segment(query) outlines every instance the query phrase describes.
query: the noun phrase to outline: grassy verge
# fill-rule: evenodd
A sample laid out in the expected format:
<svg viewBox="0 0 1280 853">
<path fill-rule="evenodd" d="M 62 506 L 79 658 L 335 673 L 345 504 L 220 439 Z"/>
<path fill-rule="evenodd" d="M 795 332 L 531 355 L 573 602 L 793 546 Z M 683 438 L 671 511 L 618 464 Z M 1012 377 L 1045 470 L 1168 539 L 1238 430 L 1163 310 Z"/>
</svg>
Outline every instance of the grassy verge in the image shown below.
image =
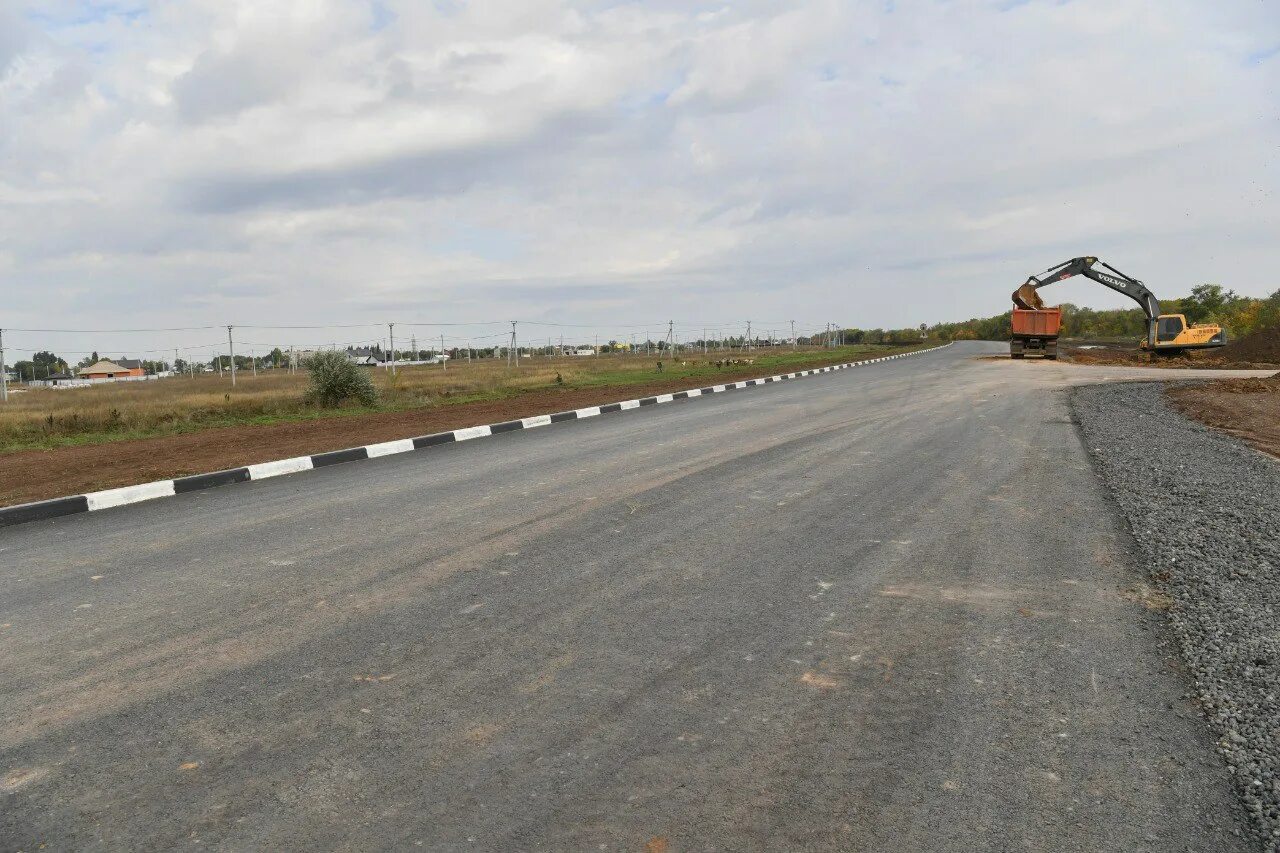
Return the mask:
<svg viewBox="0 0 1280 853">
<path fill-rule="evenodd" d="M 420 366 L 400 368 L 394 378 L 384 369 L 372 369 L 380 400 L 374 407 L 353 406 L 323 409 L 304 402 L 307 375 L 272 370 L 255 377 L 241 373 L 234 389 L 228 379 L 214 375 L 167 378 L 148 382 L 120 383 L 68 390 L 34 389 L 14 396 L 0 410 L 0 453 L 86 445 L 190 433 L 221 427 L 297 422 L 326 418 L 351 418 L 375 414 L 507 399 L 527 392 L 551 388 L 619 388 L 622 397 L 626 387 L 664 380 L 686 379 L 691 387 L 712 382 L 718 377 L 748 369 L 757 376 L 913 350 L 933 344 L 923 343 L 919 346 L 895 347 L 860 345 L 847 347 L 701 354 L 662 360 L 626 355 L 573 358 L 529 358 L 517 369 L 495 360 L 451 363 L 447 368 Z"/>
</svg>

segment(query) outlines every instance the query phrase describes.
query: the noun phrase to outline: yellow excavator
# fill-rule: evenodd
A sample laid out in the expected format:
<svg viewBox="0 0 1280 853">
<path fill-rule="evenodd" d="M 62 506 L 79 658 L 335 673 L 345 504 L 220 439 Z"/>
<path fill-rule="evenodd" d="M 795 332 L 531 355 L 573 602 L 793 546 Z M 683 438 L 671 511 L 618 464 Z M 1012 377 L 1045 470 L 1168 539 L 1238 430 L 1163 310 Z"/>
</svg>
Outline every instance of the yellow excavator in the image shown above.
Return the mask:
<svg viewBox="0 0 1280 853">
<path fill-rule="evenodd" d="M 1020 310 L 1039 311 L 1045 308 L 1043 301 L 1037 292 L 1038 288 L 1079 275 L 1083 275 L 1133 299 L 1142 307 L 1147 321 L 1147 337 L 1141 344 L 1142 349 L 1158 353 L 1175 353 L 1187 350 L 1221 347 L 1227 343 L 1225 330 L 1220 325 L 1208 323 L 1188 324 L 1184 314 L 1162 314 L 1158 299 L 1142 282 L 1126 275 L 1095 257 L 1078 257 L 1052 267 L 1036 276 L 1032 276 L 1012 294 L 1013 301 Z"/>
</svg>

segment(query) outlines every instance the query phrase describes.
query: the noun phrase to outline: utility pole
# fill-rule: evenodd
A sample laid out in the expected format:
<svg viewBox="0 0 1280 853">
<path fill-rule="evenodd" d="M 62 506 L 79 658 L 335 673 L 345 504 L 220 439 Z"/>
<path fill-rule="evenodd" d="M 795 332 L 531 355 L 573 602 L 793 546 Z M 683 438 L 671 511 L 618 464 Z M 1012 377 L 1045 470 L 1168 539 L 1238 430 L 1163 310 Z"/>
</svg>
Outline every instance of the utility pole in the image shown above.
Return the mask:
<svg viewBox="0 0 1280 853">
<path fill-rule="evenodd" d="M 390 368 L 392 376 L 394 377 L 396 373 L 394 350 L 394 323 L 388 323 L 389 331 L 390 353 Z"/>
<path fill-rule="evenodd" d="M 174 359 L 172 372 L 175 374 L 178 372 L 178 368 L 177 364 L 178 358 L 178 348 L 174 348 Z"/>
<path fill-rule="evenodd" d="M 597 356 L 599 355 L 598 338 L 598 332 L 594 336 L 594 355 Z"/>
<path fill-rule="evenodd" d="M 511 337 L 511 343 L 508 355 L 508 366 L 518 366 L 518 350 L 516 350 L 517 342 L 517 321 L 511 321 L 512 328 Z"/>
<path fill-rule="evenodd" d="M 707 354 L 707 331 L 705 326 L 702 331 L 702 348 L 704 356 Z"/>
<path fill-rule="evenodd" d="M 232 333 L 233 325 L 227 325 L 230 359 L 231 385 L 236 386 L 236 372 L 234 348 Z"/>
<path fill-rule="evenodd" d="M 442 369 L 447 371 L 447 354 L 445 351 L 444 335 L 442 333 L 440 337 L 441 341 L 441 353 Z"/>
<path fill-rule="evenodd" d="M 251 362 L 252 374 L 255 379 L 256 377 L 256 355 L 251 349 Z"/>
<path fill-rule="evenodd" d="M 673 321 L 669 320 L 669 324 L 667 340 L 667 357 L 673 357 L 674 338 L 673 333 Z"/>
<path fill-rule="evenodd" d="M 418 359 L 418 350 L 416 344 L 416 333 L 411 336 L 411 340 L 412 354 L 410 360 L 412 362 L 416 362 Z"/>
<path fill-rule="evenodd" d="M 750 319 L 747 323 L 746 344 L 746 348 L 751 351 L 752 347 L 752 338 L 751 323 Z"/>
<path fill-rule="evenodd" d="M 7 378 L 5 367 L 3 339 L 3 329 L 0 329 L 0 402 L 7 402 L 8 397 Z"/>
<path fill-rule="evenodd" d="M 797 340 L 795 334 L 795 321 L 791 319 L 790 323 L 791 331 L 791 345 L 794 349 L 797 345 Z"/>
</svg>

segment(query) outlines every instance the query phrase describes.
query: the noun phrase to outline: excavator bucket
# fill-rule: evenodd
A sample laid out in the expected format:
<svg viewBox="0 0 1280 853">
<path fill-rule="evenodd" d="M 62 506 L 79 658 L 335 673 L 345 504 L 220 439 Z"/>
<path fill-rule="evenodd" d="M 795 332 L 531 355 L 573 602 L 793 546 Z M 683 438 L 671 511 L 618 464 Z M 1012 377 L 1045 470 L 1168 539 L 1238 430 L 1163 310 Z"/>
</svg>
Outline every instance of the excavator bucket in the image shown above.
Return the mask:
<svg viewBox="0 0 1280 853">
<path fill-rule="evenodd" d="M 1012 295 L 1012 300 L 1017 307 L 1026 310 L 1040 310 L 1044 307 L 1044 303 L 1032 282 L 1028 281 L 1015 291 Z"/>
</svg>

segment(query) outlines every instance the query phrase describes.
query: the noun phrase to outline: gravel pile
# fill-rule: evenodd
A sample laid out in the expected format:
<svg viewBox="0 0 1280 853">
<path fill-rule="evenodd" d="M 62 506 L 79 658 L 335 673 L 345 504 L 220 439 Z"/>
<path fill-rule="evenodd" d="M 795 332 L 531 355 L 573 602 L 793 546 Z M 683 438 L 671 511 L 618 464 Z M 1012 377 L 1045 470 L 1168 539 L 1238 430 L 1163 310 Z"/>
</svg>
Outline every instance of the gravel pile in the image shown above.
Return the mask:
<svg viewBox="0 0 1280 853">
<path fill-rule="evenodd" d="M 1186 419 L 1166 404 L 1160 383 L 1128 383 L 1084 387 L 1074 391 L 1073 402 L 1090 452 L 1135 535 L 1154 583 L 1175 601 L 1168 614 L 1195 681 L 1194 692 L 1218 738 L 1219 750 L 1232 770 L 1243 803 L 1267 849 L 1280 851 L 1280 464 L 1236 440 Z"/>
</svg>

